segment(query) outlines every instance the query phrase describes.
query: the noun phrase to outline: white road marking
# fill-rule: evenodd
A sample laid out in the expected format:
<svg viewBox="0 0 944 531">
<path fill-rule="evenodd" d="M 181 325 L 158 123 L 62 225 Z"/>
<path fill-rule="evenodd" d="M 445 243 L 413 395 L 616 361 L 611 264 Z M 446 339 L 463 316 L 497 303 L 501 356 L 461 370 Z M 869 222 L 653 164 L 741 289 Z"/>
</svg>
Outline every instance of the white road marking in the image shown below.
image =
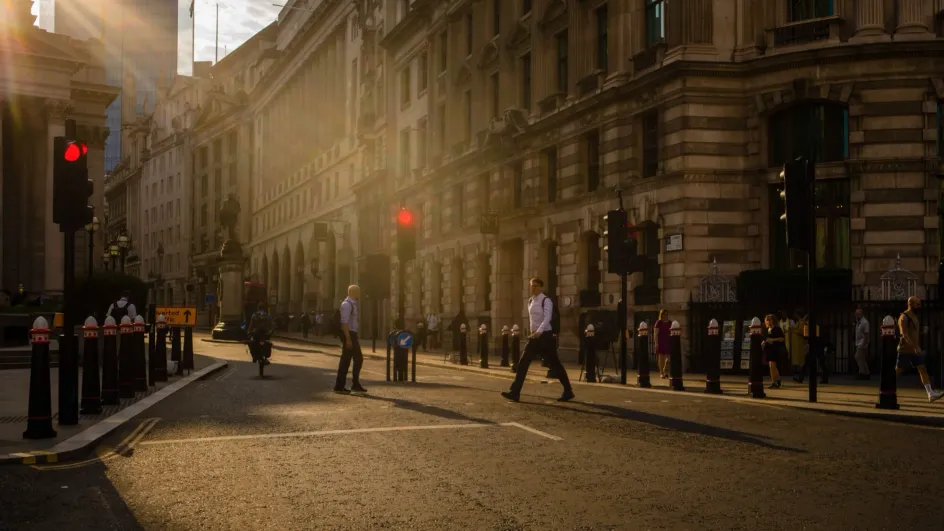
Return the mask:
<svg viewBox="0 0 944 531">
<path fill-rule="evenodd" d="M 256 412 L 248 413 L 247 416 L 255 417 L 278 416 L 316 416 L 339 412 L 348 410 L 345 408 L 338 408 L 340 409 L 322 410 L 315 411 L 311 410 L 293 410 L 271 411 Z"/>
<path fill-rule="evenodd" d="M 144 420 L 124 439 L 119 443 L 115 449 L 105 453 L 100 456 L 75 462 L 49 466 L 33 466 L 34 469 L 48 471 L 80 468 L 90 464 L 107 461 L 118 457 L 127 450 L 133 449 L 138 442 L 151 431 L 161 418 L 150 418 Z"/>
<path fill-rule="evenodd" d="M 237 372 L 237 369 L 234 365 L 233 368 L 232 368 L 216 380 L 217 381 L 221 381 L 225 380 Z"/>
<path fill-rule="evenodd" d="M 516 422 L 494 424 L 480 423 L 385 427 L 348 429 L 282 433 L 268 433 L 180 439 L 166 439 L 141 442 L 137 444 L 146 446 L 211 442 L 284 438 L 301 438 L 362 433 L 377 433 L 407 431 L 484 428 L 495 427 L 514 427 L 542 437 L 557 441 L 563 440 L 561 438 Z"/>
</svg>

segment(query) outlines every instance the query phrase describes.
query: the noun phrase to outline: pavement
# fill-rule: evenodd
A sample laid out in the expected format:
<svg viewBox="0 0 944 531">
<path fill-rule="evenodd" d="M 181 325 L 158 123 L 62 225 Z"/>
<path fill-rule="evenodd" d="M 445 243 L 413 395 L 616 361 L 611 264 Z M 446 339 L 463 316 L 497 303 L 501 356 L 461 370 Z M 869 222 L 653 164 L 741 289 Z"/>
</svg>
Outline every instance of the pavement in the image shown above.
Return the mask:
<svg viewBox="0 0 944 531">
<path fill-rule="evenodd" d="M 899 377 L 897 396 L 900 410 L 877 409 L 879 390 L 879 377 L 874 375 L 870 381 L 860 381 L 849 375 L 831 375 L 829 384 L 818 384 L 816 403 L 809 402 L 809 383 L 800 384 L 784 377 L 782 389 L 764 389 L 767 396 L 763 401 L 782 406 L 813 410 L 823 413 L 871 418 L 922 425 L 944 427 L 944 400 L 931 404 L 916 375 Z M 496 351 L 491 354 L 488 369 L 478 367 L 479 357 L 477 353 L 469 352 L 470 366 L 461 366 L 447 360 L 449 352 L 442 350 L 417 353 L 417 366 L 444 367 L 460 371 L 483 372 L 493 376 L 513 379 L 514 375 L 509 368 L 499 367 L 500 356 Z M 722 395 L 704 395 L 713 399 L 743 401 L 758 401 L 747 396 L 747 376 L 723 375 L 721 379 Z M 340 343 L 336 338 L 310 336 L 305 340 L 300 333 L 282 333 L 277 336 L 285 340 L 309 345 L 327 354 L 340 355 Z M 619 385 L 619 374 L 608 357 L 610 368 L 604 373 L 612 379 L 612 383 L 595 383 L 586 385 L 636 388 L 636 373 L 632 370 L 628 375 L 629 386 Z M 705 387 L 705 374 L 687 373 L 683 375 L 686 392 L 703 394 Z M 650 374 L 651 392 L 678 393 L 669 389 L 669 380 L 660 379 L 657 370 Z M 386 348 L 382 341 L 378 341 L 377 351 L 372 353 L 370 340 L 364 340 L 361 345 L 365 355 L 386 360 Z M 529 379 L 547 382 L 547 370 L 538 361 L 531 364 Z M 582 368 L 576 364 L 566 364 L 569 379 L 577 385 L 582 377 Z M 422 378 L 422 371 L 418 370 L 418 378 Z M 764 386 L 770 383 L 768 378 Z"/>
<path fill-rule="evenodd" d="M 201 355 L 194 355 L 194 372 L 182 377 L 170 375 L 167 382 L 158 382 L 146 392 L 136 393 L 134 398 L 121 400 L 120 405 L 104 406 L 100 415 L 81 415 L 79 424 L 71 426 L 58 425 L 58 368 L 50 368 L 50 377 L 53 418 L 53 428 L 58 433 L 56 437 L 37 440 L 26 440 L 22 436 L 27 424 L 30 369 L 12 369 L 0 371 L 0 388 L 3 392 L 0 396 L 0 465 L 11 464 L 53 463 L 80 455 L 122 423 L 126 422 L 148 408 L 193 382 L 226 366 L 226 362 Z M 82 382 L 82 370 L 80 369 L 78 382 Z"/>
<path fill-rule="evenodd" d="M 944 430 L 851 417 L 832 416 L 768 403 L 715 400 L 700 393 L 655 392 L 598 385 L 579 386 L 574 402 L 558 403 L 559 384 L 528 383 L 518 404 L 502 400 L 498 393 L 508 386 L 507 379 L 479 372 L 424 366 L 418 383 L 386 383 L 384 365 L 372 357 L 365 360 L 362 379 L 367 395 L 339 395 L 331 393 L 338 357 L 307 346 L 278 340 L 266 378 L 259 378 L 242 345 L 204 342 L 201 352 L 229 362 L 228 367 L 161 401 L 101 441 L 91 459 L 66 463 L 0 468 L 0 530 L 122 529 L 141 530 L 357 530 L 380 529 L 451 530 L 645 529 L 730 530 L 940 529 L 944 509 L 933 493 L 939 489 L 941 461 L 936 452 Z"/>
</svg>

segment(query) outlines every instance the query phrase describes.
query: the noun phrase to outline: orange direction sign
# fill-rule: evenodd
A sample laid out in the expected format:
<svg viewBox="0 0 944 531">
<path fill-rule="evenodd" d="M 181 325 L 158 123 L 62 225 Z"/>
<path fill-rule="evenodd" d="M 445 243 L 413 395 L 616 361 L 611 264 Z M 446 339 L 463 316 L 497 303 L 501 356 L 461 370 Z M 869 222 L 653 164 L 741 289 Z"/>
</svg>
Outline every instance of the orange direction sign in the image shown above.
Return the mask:
<svg viewBox="0 0 944 531">
<path fill-rule="evenodd" d="M 167 326 L 195 326 L 197 313 L 195 307 L 156 307 L 155 316 L 163 314 L 165 317 Z"/>
</svg>

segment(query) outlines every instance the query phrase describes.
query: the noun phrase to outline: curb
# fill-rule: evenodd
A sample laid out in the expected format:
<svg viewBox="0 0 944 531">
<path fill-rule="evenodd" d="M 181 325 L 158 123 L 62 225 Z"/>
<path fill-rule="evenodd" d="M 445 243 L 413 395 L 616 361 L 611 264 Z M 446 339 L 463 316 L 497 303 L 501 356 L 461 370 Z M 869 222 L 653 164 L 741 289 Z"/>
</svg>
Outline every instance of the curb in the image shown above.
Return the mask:
<svg viewBox="0 0 944 531">
<path fill-rule="evenodd" d="M 755 399 L 739 394 L 733 394 L 729 391 L 721 395 L 689 391 L 674 391 L 668 388 L 640 388 L 635 386 L 606 383 L 589 383 L 582 381 L 571 382 L 573 386 L 590 386 L 641 392 L 664 393 L 680 396 L 703 397 L 760 405 L 783 407 L 832 415 L 884 421 L 928 427 L 944 427 L 944 416 L 928 416 L 905 413 L 893 413 L 882 410 L 869 411 L 865 410 L 836 409 L 814 403 L 805 402 L 801 403 L 777 398 Z M 468 368 L 447 363 L 439 363 L 422 360 L 417 360 L 416 365 L 445 369 L 513 380 L 515 376 L 509 371 L 500 371 L 484 370 L 474 366 Z M 283 340 L 310 345 L 338 348 L 332 345 L 283 336 L 273 336 Z M 548 384 L 551 380 L 528 375 L 527 382 Z M 363 357 L 386 361 L 386 356 L 365 353 Z M 314 348 L 320 353 L 330 355 L 336 354 Z"/>
<path fill-rule="evenodd" d="M 83 456 L 92 446 L 107 436 L 119 427 L 151 407 L 192 383 L 202 379 L 228 366 L 228 361 L 213 358 L 216 363 L 180 379 L 108 417 L 92 425 L 73 436 L 57 444 L 49 450 L 0 455 L 0 465 L 11 464 L 22 464 L 27 465 L 55 463 Z"/>
</svg>

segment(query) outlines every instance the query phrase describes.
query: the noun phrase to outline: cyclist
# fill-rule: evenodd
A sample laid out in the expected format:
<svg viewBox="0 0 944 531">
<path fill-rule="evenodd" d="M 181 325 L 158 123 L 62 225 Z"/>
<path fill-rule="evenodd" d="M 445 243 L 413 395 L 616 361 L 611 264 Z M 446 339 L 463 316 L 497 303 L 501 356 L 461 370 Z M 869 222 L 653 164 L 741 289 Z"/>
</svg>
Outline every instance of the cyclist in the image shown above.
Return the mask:
<svg viewBox="0 0 944 531">
<path fill-rule="evenodd" d="M 267 352 L 261 353 L 257 351 L 259 342 L 264 341 L 268 341 L 274 328 L 274 322 L 272 316 L 266 311 L 264 303 L 260 302 L 257 306 L 257 310 L 251 317 L 248 328 L 250 341 L 249 346 L 252 357 L 254 362 L 258 361 L 260 355 L 265 356 L 264 364 L 269 364 L 268 358 L 271 353 Z"/>
</svg>

